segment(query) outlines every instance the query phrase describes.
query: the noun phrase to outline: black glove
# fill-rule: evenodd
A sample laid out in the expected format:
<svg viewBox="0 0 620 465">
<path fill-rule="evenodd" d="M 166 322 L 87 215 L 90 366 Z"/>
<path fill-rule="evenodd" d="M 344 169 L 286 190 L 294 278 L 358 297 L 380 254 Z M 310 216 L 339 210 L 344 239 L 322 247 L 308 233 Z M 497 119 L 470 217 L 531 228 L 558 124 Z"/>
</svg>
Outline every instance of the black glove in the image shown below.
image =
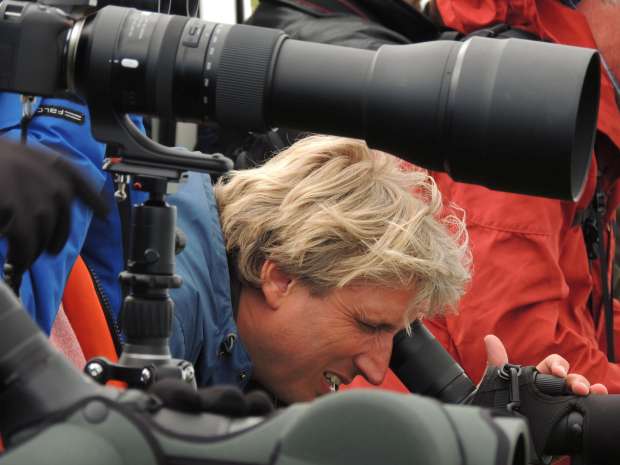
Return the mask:
<svg viewBox="0 0 620 465">
<path fill-rule="evenodd" d="M 226 385 L 204 388 L 198 390 L 179 380 L 165 379 L 154 384 L 149 391 L 157 396 L 166 407 L 177 410 L 192 413 L 205 412 L 232 417 L 261 416 L 267 415 L 275 409 L 268 395 L 261 391 L 255 391 L 245 394 L 237 387 Z"/>
<path fill-rule="evenodd" d="M 533 366 L 523 367 L 516 365 L 507 364 L 502 367 L 489 367 L 486 372 L 472 400 L 472 405 L 510 411 L 527 419 L 535 452 L 537 456 L 537 463 L 549 463 L 551 454 L 563 455 L 582 452 L 581 435 L 571 435 L 570 424 L 566 422 L 571 412 L 584 412 L 583 404 L 586 398 L 573 395 L 563 379 L 550 375 L 539 373 Z"/>
<path fill-rule="evenodd" d="M 61 251 L 69 236 L 71 204 L 75 197 L 79 197 L 100 216 L 105 215 L 107 207 L 100 193 L 87 183 L 77 168 L 58 154 L 50 153 L 42 153 L 26 146 L 0 141 L 0 234 L 7 237 L 9 246 L 7 261 L 13 266 L 13 276 L 20 276 L 44 250 L 54 254 Z"/>
</svg>

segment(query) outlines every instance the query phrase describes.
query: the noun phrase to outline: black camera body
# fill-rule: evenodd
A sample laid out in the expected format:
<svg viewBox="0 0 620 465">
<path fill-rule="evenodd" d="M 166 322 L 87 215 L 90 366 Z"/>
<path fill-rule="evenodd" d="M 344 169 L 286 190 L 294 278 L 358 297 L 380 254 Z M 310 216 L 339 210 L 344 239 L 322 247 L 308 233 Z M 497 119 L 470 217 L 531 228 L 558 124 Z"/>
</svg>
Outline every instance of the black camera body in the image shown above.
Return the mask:
<svg viewBox="0 0 620 465">
<path fill-rule="evenodd" d="M 10 89 L 14 92 L 40 96 L 49 96 L 56 95 L 59 89 L 66 88 L 66 63 L 64 59 L 69 30 L 74 23 L 73 19 L 60 9 L 39 3 L 6 1 L 0 2 L 0 88 Z"/>
</svg>

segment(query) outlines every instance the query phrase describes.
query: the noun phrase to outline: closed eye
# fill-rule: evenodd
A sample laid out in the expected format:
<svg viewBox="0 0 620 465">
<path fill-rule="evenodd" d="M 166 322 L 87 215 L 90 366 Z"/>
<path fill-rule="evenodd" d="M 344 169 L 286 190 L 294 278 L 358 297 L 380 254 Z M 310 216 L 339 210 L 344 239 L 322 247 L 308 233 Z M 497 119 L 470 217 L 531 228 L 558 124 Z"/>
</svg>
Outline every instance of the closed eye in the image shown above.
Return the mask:
<svg viewBox="0 0 620 465">
<path fill-rule="evenodd" d="M 371 333 L 376 333 L 382 330 L 383 329 L 379 326 L 360 320 L 357 320 L 358 325 L 364 332 Z"/>
</svg>

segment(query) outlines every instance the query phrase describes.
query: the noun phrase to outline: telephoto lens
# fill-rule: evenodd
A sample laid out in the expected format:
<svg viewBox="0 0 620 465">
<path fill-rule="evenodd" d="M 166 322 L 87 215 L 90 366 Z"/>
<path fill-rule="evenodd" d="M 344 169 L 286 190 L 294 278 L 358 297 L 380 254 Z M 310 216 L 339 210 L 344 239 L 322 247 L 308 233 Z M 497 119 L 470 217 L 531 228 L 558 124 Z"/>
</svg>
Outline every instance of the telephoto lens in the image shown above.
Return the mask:
<svg viewBox="0 0 620 465">
<path fill-rule="evenodd" d="M 201 122 L 211 118 L 224 125 L 257 131 L 277 127 L 363 138 L 373 147 L 384 150 L 423 167 L 450 173 L 454 179 L 502 190 L 570 199 L 577 199 L 583 187 L 591 155 L 598 108 L 599 82 L 599 58 L 594 50 L 515 39 L 498 40 L 476 37 L 465 42 L 437 41 L 414 45 L 384 46 L 378 52 L 291 40 L 281 31 L 248 26 L 215 24 L 191 18 L 152 14 L 110 6 L 85 21 L 80 33 L 74 62 L 68 66 L 74 84 L 92 108 L 109 106 L 118 112 L 156 114 L 164 117 Z"/>
<path fill-rule="evenodd" d="M 113 5 L 121 7 L 132 8 L 144 11 L 159 13 L 193 17 L 197 16 L 199 11 L 199 0 L 97 0 L 97 8 L 102 8 L 106 6 Z M 67 0 L 53 0 L 56 1 L 69 1 Z"/>
<path fill-rule="evenodd" d="M 51 95 L 69 90 L 85 99 L 93 116 L 93 136 L 104 142 L 115 143 L 119 133 L 107 130 L 101 115 L 136 113 L 197 122 L 213 119 L 223 125 L 257 132 L 279 127 L 365 139 L 371 147 L 380 149 L 425 168 L 447 172 L 457 181 L 479 184 L 498 190 L 573 200 L 581 194 L 590 162 L 598 112 L 600 61 L 595 50 L 524 40 L 474 37 L 466 41 L 438 41 L 409 45 L 386 45 L 376 52 L 294 40 L 277 30 L 241 25 L 214 24 L 193 18 L 108 6 L 76 22 L 52 9 L 13 0 L 4 0 L 0 6 L 0 89 L 34 95 Z"/>
</svg>

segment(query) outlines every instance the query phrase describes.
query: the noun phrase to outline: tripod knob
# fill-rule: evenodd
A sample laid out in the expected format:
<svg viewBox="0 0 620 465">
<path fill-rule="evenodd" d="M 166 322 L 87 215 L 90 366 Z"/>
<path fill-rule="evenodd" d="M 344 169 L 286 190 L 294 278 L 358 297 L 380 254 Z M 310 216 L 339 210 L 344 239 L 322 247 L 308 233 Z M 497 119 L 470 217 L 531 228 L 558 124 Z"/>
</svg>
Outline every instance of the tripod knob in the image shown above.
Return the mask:
<svg viewBox="0 0 620 465">
<path fill-rule="evenodd" d="M 177 255 L 182 252 L 185 248 L 187 243 L 187 237 L 183 231 L 179 228 L 177 227 L 175 230 L 175 255 Z"/>
<path fill-rule="evenodd" d="M 138 287 L 138 286 L 149 289 L 167 289 L 180 287 L 182 283 L 182 278 L 178 275 L 164 275 L 142 274 L 138 274 L 126 271 L 122 271 L 119 276 L 119 278 L 122 284 L 129 287 Z"/>
<path fill-rule="evenodd" d="M 121 317 L 122 327 L 128 340 L 135 341 L 139 339 L 164 338 L 170 337 L 172 325 L 173 303 L 170 298 L 163 300 L 146 300 L 132 296 L 128 296 L 125 301 Z"/>
</svg>

